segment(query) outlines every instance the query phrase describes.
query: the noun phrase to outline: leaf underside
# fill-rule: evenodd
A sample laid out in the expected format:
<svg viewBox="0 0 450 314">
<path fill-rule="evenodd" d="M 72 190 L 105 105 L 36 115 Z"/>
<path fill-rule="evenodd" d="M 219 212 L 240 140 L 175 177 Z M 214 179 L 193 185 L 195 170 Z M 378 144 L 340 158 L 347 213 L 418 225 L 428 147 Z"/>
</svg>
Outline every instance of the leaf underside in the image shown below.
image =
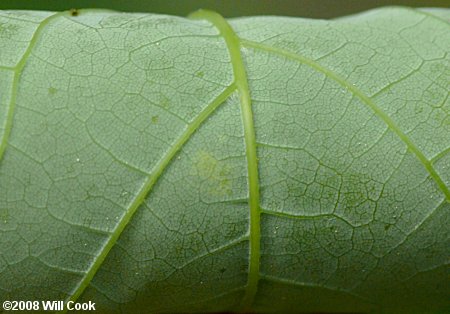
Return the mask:
<svg viewBox="0 0 450 314">
<path fill-rule="evenodd" d="M 331 21 L 276 17 L 237 18 L 227 21 L 214 12 L 200 11 L 187 18 L 147 14 L 132 14 L 82 9 L 76 17 L 69 13 L 10 11 L 0 12 L 0 300 L 93 300 L 99 313 L 256 312 L 330 312 L 443 313 L 450 310 L 449 260 L 450 158 L 450 10 L 389 7 Z"/>
</svg>

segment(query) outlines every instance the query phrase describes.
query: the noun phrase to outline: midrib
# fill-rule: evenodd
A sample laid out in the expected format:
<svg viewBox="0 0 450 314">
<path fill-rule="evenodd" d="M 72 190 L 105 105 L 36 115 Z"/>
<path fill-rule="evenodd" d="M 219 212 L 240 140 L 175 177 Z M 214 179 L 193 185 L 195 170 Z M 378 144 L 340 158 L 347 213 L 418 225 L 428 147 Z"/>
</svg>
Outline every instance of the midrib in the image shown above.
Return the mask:
<svg viewBox="0 0 450 314">
<path fill-rule="evenodd" d="M 201 112 L 197 118 L 189 125 L 184 133 L 178 138 L 176 142 L 163 157 L 145 181 L 142 187 L 112 232 L 110 238 L 105 242 L 88 270 L 66 301 L 76 301 L 88 286 L 137 210 L 151 191 L 153 187 L 177 153 L 201 125 L 236 89 L 239 93 L 244 131 L 248 173 L 250 220 L 249 235 L 250 243 L 248 279 L 244 296 L 241 302 L 241 310 L 245 312 L 250 310 L 252 304 L 256 294 L 260 277 L 260 239 L 261 235 L 260 226 L 259 187 L 258 164 L 256 149 L 256 140 L 251 101 L 245 69 L 240 50 L 240 41 L 226 20 L 217 13 L 201 10 L 191 15 L 192 18 L 208 20 L 217 28 L 224 39 L 230 54 L 234 75 L 234 83 L 227 88 Z"/>
<path fill-rule="evenodd" d="M 248 278 L 244 296 L 241 302 L 240 311 L 245 312 L 250 311 L 258 288 L 258 284 L 260 277 L 260 250 L 261 228 L 260 220 L 261 216 L 258 167 L 258 163 L 256 145 L 256 139 L 252 108 L 250 95 L 245 67 L 240 50 L 241 47 L 239 39 L 227 21 L 220 15 L 211 11 L 201 10 L 191 14 L 190 18 L 203 19 L 208 21 L 216 27 L 225 40 L 231 59 L 235 80 L 235 84 L 238 90 L 240 98 L 242 118 L 243 122 L 248 174 L 249 200 L 250 213 L 249 234 L 250 241 L 249 246 L 249 261 Z"/>
<path fill-rule="evenodd" d="M 99 251 L 93 262 L 71 294 L 67 297 L 66 302 L 71 301 L 76 301 L 88 286 L 122 233 L 134 215 L 137 210 L 143 202 L 167 167 L 179 151 L 203 123 L 220 105 L 224 103 L 235 90 L 239 91 L 241 99 L 246 105 L 246 109 L 243 113 L 244 124 L 246 125 L 246 143 L 249 141 L 253 143 L 253 147 L 255 148 L 254 132 L 251 132 L 249 137 L 248 127 L 253 131 L 253 123 L 247 84 L 245 72 L 240 71 L 236 71 L 236 66 L 233 62 L 233 68 L 235 76 L 235 82 L 228 87 L 218 96 L 188 125 L 186 129 L 161 159 L 147 178 L 123 216 L 112 232 L 110 237 L 103 245 Z M 5 132 L 0 142 L 0 162 L 6 148 L 9 135 L 11 131 L 19 80 L 27 59 L 38 40 L 38 38 L 47 24 L 56 17 L 70 13 L 66 12 L 61 12 L 50 16 L 43 20 L 36 30 L 25 53 L 15 67 L 5 69 L 14 71 L 12 94 L 7 114 L 7 120 L 5 126 Z M 248 152 L 247 148 L 247 156 L 256 161 L 256 150 Z M 259 197 L 259 187 L 256 185 L 257 196 Z M 257 168 L 253 168 L 256 173 L 256 183 L 258 183 L 257 178 Z M 258 204 L 258 199 L 257 197 L 252 203 Z M 259 239 L 257 251 L 259 253 Z M 258 256 L 258 268 L 259 266 L 259 255 Z M 63 313 L 67 312 L 66 308 Z"/>
</svg>

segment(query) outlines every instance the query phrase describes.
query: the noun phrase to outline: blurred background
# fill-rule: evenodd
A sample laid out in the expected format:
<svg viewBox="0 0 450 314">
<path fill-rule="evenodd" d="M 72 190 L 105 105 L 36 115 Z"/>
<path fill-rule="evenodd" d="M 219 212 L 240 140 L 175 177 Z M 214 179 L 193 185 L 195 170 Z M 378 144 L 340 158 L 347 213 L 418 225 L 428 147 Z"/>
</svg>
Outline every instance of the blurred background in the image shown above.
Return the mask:
<svg viewBox="0 0 450 314">
<path fill-rule="evenodd" d="M 315 18 L 331 18 L 363 11 L 376 7 L 392 5 L 399 5 L 417 7 L 450 7 L 450 0 L 401 0 L 397 1 L 379 0 L 179 0 L 175 1 L 165 0 L 0 0 L 0 9 L 20 9 L 60 11 L 75 8 L 104 8 L 132 12 L 150 12 L 184 16 L 200 8 L 214 10 L 226 17 L 257 15 L 274 15 L 295 16 Z"/>
</svg>

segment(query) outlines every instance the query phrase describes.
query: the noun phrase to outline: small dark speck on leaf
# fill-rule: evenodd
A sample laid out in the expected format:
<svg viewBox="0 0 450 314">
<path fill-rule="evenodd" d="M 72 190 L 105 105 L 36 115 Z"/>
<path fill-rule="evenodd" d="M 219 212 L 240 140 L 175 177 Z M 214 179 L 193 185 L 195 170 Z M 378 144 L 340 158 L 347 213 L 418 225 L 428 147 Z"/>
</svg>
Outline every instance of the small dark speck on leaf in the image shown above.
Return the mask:
<svg viewBox="0 0 450 314">
<path fill-rule="evenodd" d="M 152 116 L 151 120 L 153 124 L 157 124 L 159 121 L 159 116 Z"/>
<path fill-rule="evenodd" d="M 386 231 L 390 229 L 391 225 L 390 224 L 386 224 L 384 228 Z"/>
<path fill-rule="evenodd" d="M 220 271 L 222 274 L 226 271 L 226 268 L 221 268 Z"/>
<path fill-rule="evenodd" d="M 71 10 L 70 8 L 70 12 L 69 10 L 71 16 L 78 16 L 79 14 L 79 13 L 78 9 L 72 8 Z"/>
</svg>

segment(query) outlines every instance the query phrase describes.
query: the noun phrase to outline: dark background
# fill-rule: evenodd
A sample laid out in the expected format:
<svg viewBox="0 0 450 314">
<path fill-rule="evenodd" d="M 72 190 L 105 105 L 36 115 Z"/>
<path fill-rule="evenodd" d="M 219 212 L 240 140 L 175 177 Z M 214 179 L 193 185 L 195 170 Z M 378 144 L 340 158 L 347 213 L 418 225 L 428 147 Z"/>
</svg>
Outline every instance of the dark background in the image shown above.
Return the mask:
<svg viewBox="0 0 450 314">
<path fill-rule="evenodd" d="M 107 8 L 122 11 L 163 13 L 167 14 L 185 16 L 191 12 L 201 8 L 214 10 L 226 17 L 230 17 L 254 15 L 275 15 L 296 16 L 316 18 L 330 18 L 367 10 L 371 8 L 392 5 L 398 5 L 418 7 L 450 7 L 450 0 L 399 0 L 395 1 L 379 0 L 280 0 L 180 0 L 173 1 L 165 0 L 54 0 L 0 0 L 0 9 L 23 9 L 60 11 L 75 8 Z"/>
</svg>

